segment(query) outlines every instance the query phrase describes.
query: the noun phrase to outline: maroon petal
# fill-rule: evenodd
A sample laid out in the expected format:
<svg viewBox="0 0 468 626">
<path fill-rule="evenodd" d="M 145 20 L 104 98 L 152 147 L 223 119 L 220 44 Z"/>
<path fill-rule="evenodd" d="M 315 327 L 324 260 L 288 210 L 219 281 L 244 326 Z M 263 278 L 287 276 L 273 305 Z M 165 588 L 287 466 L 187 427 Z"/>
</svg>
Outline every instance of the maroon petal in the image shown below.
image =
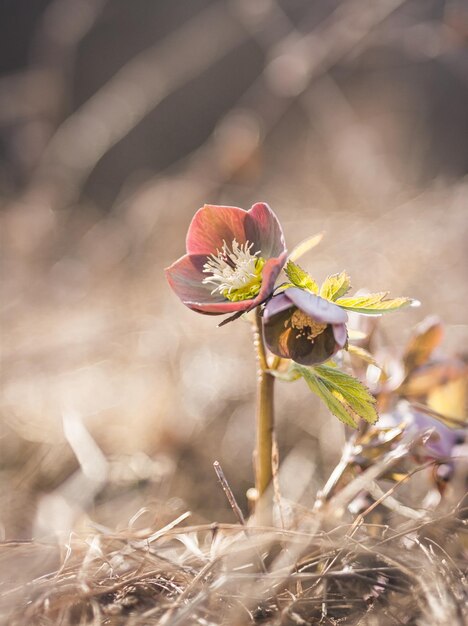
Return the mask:
<svg viewBox="0 0 468 626">
<path fill-rule="evenodd" d="M 287 257 L 287 251 L 284 251 L 278 258 L 271 258 L 267 260 L 262 270 L 262 282 L 260 292 L 254 299 L 250 300 L 251 308 L 263 302 L 272 294 L 275 283 Z"/>
<path fill-rule="evenodd" d="M 245 228 L 245 223 L 247 212 L 240 208 L 236 207 L 206 205 L 197 211 L 190 224 L 186 240 L 186 245 L 188 254 L 216 254 L 217 251 L 222 249 L 224 241 L 231 247 L 234 238 L 240 245 L 246 242 Z"/>
<path fill-rule="evenodd" d="M 203 266 L 206 261 L 206 255 L 185 255 L 165 269 L 167 280 L 172 288 L 183 303 L 196 302 L 200 304 L 217 302 L 218 301 L 222 302 L 225 300 L 221 294 L 211 294 L 212 287 L 204 284 L 202 282 L 206 275 L 203 271 Z"/>
<path fill-rule="evenodd" d="M 223 302 L 217 302 L 215 301 L 208 303 L 187 301 L 183 303 L 193 310 L 205 314 L 219 315 L 240 312 L 244 312 L 251 308 L 252 308 L 252 300 L 248 300 L 237 302 L 233 302 L 223 299 Z"/>
<path fill-rule="evenodd" d="M 247 213 L 245 223 L 245 228 L 246 238 L 249 242 L 253 242 L 255 251 L 260 250 L 262 257 L 266 258 L 278 256 L 284 252 L 286 248 L 282 228 L 276 216 L 269 206 L 265 203 L 255 203 Z"/>
<path fill-rule="evenodd" d="M 212 288 L 208 285 L 203 284 L 202 281 L 207 276 L 203 271 L 203 266 L 206 261 L 206 255 L 185 255 L 166 269 L 166 276 L 169 283 L 176 294 L 186 306 L 201 313 L 212 314 L 217 314 L 230 313 L 248 308 L 251 304 L 251 300 L 236 303 L 227 301 L 220 293 L 211 294 Z"/>
<path fill-rule="evenodd" d="M 334 324 L 341 324 L 346 322 L 348 318 L 346 311 L 329 301 L 307 291 L 294 287 L 286 289 L 286 294 L 298 308 L 318 322 Z"/>
</svg>

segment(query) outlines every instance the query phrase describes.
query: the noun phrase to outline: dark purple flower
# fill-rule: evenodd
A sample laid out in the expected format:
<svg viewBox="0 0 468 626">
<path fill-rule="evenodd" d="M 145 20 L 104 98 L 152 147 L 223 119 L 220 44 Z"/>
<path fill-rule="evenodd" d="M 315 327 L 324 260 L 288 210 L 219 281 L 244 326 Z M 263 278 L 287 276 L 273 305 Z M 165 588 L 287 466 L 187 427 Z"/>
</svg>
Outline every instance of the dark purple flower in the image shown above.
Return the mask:
<svg viewBox="0 0 468 626">
<path fill-rule="evenodd" d="M 186 240 L 187 254 L 166 269 L 167 280 L 174 291 L 185 305 L 198 312 L 208 314 L 223 314 L 250 310 L 263 302 L 272 294 L 275 282 L 285 262 L 287 254 L 281 227 L 277 218 L 266 203 L 255 203 L 249 211 L 234 207 L 206 205 L 197 211 L 189 227 Z"/>
<path fill-rule="evenodd" d="M 265 307 L 263 319 L 263 329 L 265 342 L 271 352 L 281 357 L 291 359 L 303 365 L 312 365 L 324 362 L 334 355 L 337 351 L 345 347 L 347 340 L 346 322 L 348 318 L 346 311 L 335 304 L 310 292 L 292 286 L 271 299 Z"/>
</svg>

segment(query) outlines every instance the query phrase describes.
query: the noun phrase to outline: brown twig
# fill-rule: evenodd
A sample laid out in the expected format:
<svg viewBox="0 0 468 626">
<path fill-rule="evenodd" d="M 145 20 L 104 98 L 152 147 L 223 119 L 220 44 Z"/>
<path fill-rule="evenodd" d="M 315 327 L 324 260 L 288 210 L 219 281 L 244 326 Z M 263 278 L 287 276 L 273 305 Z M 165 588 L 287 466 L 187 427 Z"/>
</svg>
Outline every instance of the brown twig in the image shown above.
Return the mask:
<svg viewBox="0 0 468 626">
<path fill-rule="evenodd" d="M 214 460 L 213 466 L 216 473 L 219 481 L 223 490 L 234 513 L 239 523 L 243 526 L 245 526 L 245 519 L 241 510 L 229 485 L 219 462 Z"/>
</svg>

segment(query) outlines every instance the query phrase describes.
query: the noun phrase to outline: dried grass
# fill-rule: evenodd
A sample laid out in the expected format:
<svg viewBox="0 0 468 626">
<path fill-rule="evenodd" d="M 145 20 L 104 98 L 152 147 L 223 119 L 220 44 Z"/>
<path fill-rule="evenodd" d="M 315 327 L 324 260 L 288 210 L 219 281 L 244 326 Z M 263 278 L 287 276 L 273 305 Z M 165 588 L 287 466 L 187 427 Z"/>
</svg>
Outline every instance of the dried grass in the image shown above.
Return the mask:
<svg viewBox="0 0 468 626">
<path fill-rule="evenodd" d="M 315 512 L 298 510 L 294 528 L 285 529 L 225 524 L 182 526 L 189 514 L 182 515 L 162 529 L 114 532 L 107 529 L 70 536 L 66 545 L 55 546 L 31 542 L 2 544 L 0 552 L 3 572 L 8 572 L 9 584 L 4 584 L 0 599 L 1 623 L 11 626 L 29 624 L 54 625 L 162 625 L 199 624 L 204 626 L 262 624 L 287 626 L 314 624 L 380 625 L 409 624 L 431 626 L 462 625 L 468 614 L 466 587 L 466 562 L 462 560 L 467 538 L 466 521 L 468 510 L 465 502 L 442 514 L 427 514 L 425 521 L 404 521 L 398 514 L 392 523 L 379 523 L 374 505 L 350 523 L 348 514 L 337 519 L 328 508 Z M 14 576 L 28 576 L 36 563 L 46 572 L 22 583 Z"/>
</svg>

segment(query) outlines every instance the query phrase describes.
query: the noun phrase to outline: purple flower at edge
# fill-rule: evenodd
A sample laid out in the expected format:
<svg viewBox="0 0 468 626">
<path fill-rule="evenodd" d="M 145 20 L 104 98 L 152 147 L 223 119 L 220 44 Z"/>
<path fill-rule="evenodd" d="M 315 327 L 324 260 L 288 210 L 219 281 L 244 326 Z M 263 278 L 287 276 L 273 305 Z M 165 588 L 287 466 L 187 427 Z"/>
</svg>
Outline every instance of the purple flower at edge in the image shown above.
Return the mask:
<svg viewBox="0 0 468 626">
<path fill-rule="evenodd" d="M 187 253 L 166 269 L 166 277 L 171 287 L 184 304 L 193 310 L 206 314 L 223 314 L 246 311 L 254 308 L 271 296 L 275 282 L 286 260 L 287 253 L 282 229 L 276 216 L 266 203 L 255 203 L 249 211 L 236 207 L 206 205 L 197 211 L 189 227 L 186 240 Z"/>
<path fill-rule="evenodd" d="M 443 485 L 451 479 L 458 463 L 463 463 L 463 458 L 467 455 L 466 441 L 468 444 L 468 432 L 466 428 L 453 428 L 446 425 L 436 418 L 416 410 L 406 401 L 400 401 L 393 411 L 382 415 L 377 426 L 384 429 L 398 427 L 404 424 L 406 441 L 411 441 L 425 433 L 429 435 L 425 442 L 419 447 L 412 451 L 413 456 L 417 462 L 432 460 L 439 463 L 432 471 L 432 474 L 439 489 L 443 489 Z"/>
<path fill-rule="evenodd" d="M 379 428 L 392 428 L 404 423 L 406 435 L 409 439 L 413 439 L 425 432 L 431 433 L 423 447 L 425 453 L 420 456 L 435 460 L 448 460 L 452 455 L 452 451 L 454 447 L 464 441 L 466 434 L 466 430 L 459 428 L 453 428 L 446 425 L 436 418 L 421 412 L 415 409 L 406 401 L 401 401 L 391 413 L 386 413 L 381 416 L 379 423 Z"/>
<path fill-rule="evenodd" d="M 310 292 L 292 286 L 271 299 L 265 307 L 263 318 L 263 332 L 265 342 L 271 352 L 281 357 L 293 360 L 302 365 L 316 365 L 329 359 L 339 350 L 345 347 L 347 342 L 347 333 L 346 324 L 348 317 L 346 311 L 335 304 Z"/>
</svg>

